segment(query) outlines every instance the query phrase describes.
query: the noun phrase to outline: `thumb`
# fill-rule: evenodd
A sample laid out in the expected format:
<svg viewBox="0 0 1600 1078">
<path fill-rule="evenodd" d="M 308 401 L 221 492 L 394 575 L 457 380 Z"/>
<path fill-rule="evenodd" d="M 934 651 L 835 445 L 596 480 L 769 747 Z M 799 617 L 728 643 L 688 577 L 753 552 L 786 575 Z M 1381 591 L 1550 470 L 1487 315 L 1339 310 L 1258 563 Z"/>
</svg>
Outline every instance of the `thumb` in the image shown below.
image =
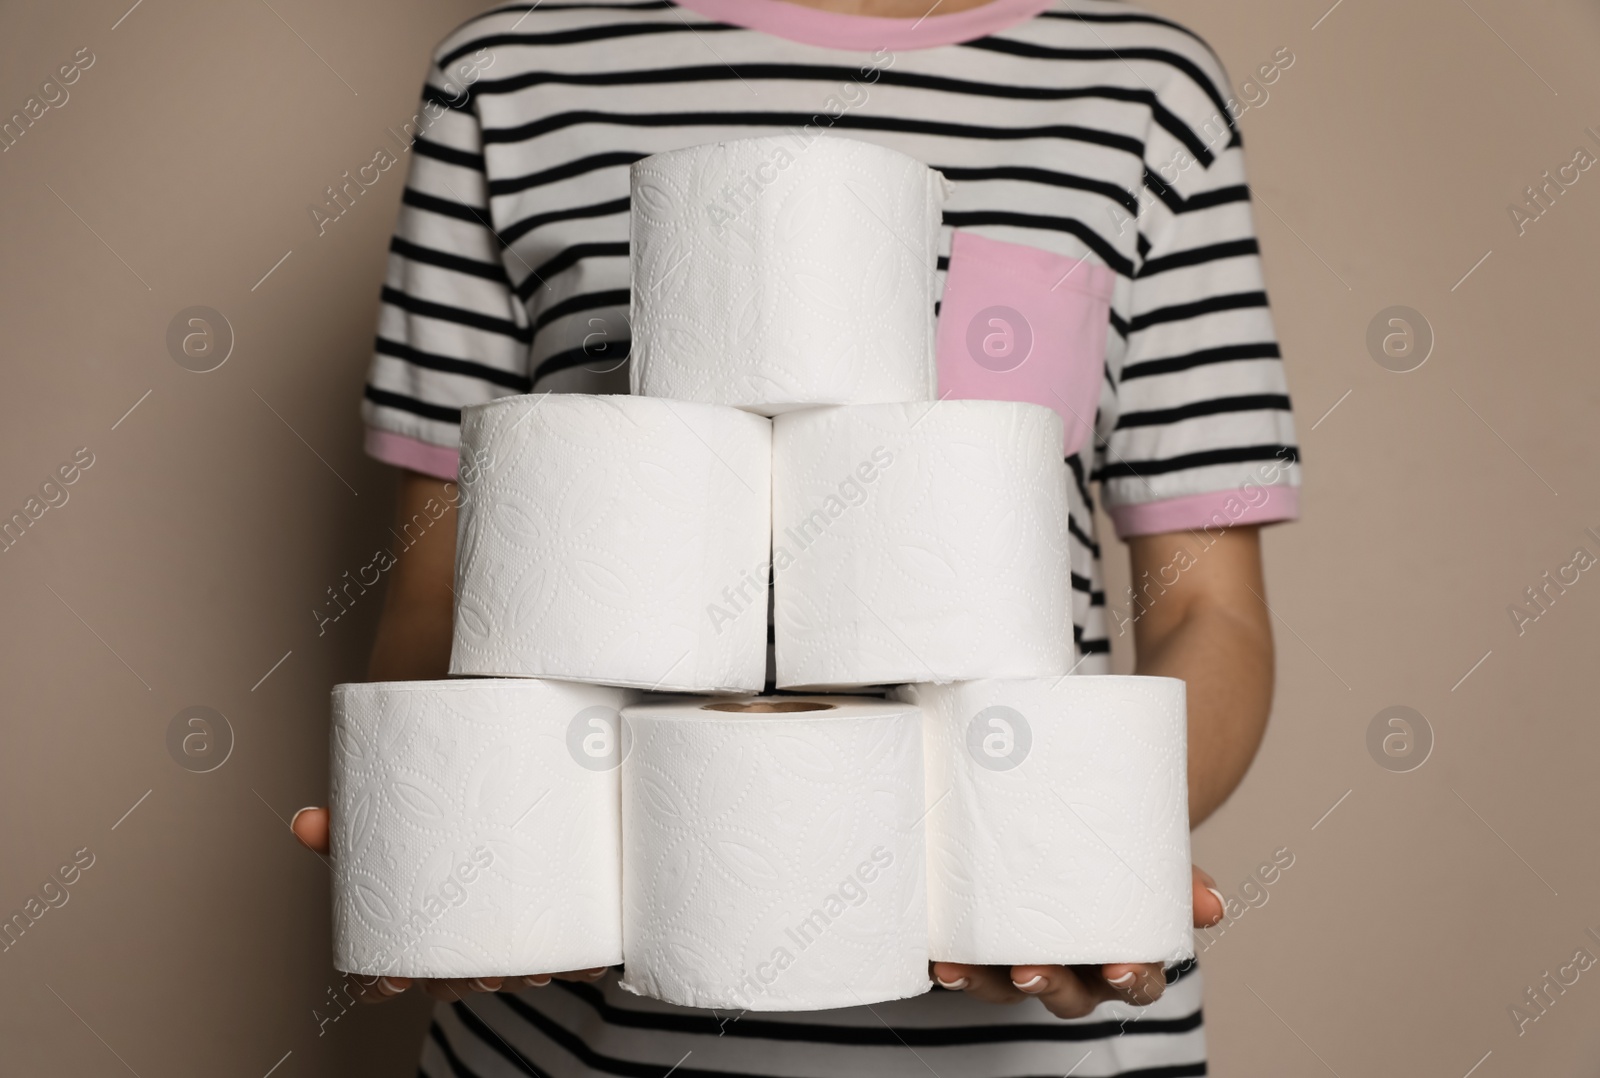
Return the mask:
<svg viewBox="0 0 1600 1078">
<path fill-rule="evenodd" d="M 329 813 L 325 807 L 312 806 L 300 809 L 290 821 L 290 828 L 301 843 L 316 853 L 326 855 L 329 851 Z"/>
<path fill-rule="evenodd" d="M 1195 927 L 1209 927 L 1223 920 L 1226 912 L 1225 903 L 1222 895 L 1216 888 L 1214 878 L 1197 866 L 1193 866 L 1193 914 Z"/>
</svg>

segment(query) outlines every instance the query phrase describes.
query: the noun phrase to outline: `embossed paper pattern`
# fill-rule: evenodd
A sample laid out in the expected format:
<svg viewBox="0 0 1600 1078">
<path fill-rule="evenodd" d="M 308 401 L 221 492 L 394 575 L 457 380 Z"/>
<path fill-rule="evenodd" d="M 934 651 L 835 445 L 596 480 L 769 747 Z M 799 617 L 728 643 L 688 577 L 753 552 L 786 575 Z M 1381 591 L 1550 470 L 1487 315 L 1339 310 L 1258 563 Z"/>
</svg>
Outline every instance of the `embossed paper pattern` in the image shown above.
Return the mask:
<svg viewBox="0 0 1600 1078">
<path fill-rule="evenodd" d="M 638 705 L 624 712 L 634 740 L 623 769 L 625 989 L 680 1005 L 747 1010 L 795 1010 L 854 1006 L 920 994 L 928 989 L 920 718 L 910 705 L 833 697 L 828 711 L 759 715 L 703 710 L 703 701 Z"/>
<path fill-rule="evenodd" d="M 619 731 L 618 711 L 638 694 L 590 685 L 485 679 L 340 685 L 333 690 L 330 771 L 334 965 L 346 972 L 411 977 L 479 977 L 555 972 L 613 964 L 620 960 L 620 835 L 617 751 L 603 740 Z"/>
<path fill-rule="evenodd" d="M 777 686 L 784 688 L 834 688 L 903 682 L 1064 674 L 1071 663 L 1066 497 L 1069 478 L 1061 455 L 1062 423 L 1052 411 L 1036 405 L 985 400 L 826 408 L 786 414 L 774 419 L 774 613 Z"/>
<path fill-rule="evenodd" d="M 548 394 L 509 398 L 463 411 L 462 453 L 477 464 L 460 511 L 452 674 L 547 677 L 677 691 L 760 691 L 765 673 L 764 607 L 731 606 L 723 592 L 765 566 L 770 536 L 770 420 L 729 407 L 636 397 Z"/>
<path fill-rule="evenodd" d="M 903 686 L 895 696 L 920 705 L 924 713 L 931 952 L 935 960 L 988 964 L 1155 962 L 1180 960 L 1193 955 L 1191 874 L 1187 800 L 1185 685 L 1176 679 L 1110 676 L 1071 677 Z"/>
<path fill-rule="evenodd" d="M 808 404 L 927 400 L 934 396 L 934 311 L 940 213 L 946 186 L 941 176 L 909 156 L 858 140 L 796 134 L 716 143 L 654 155 L 632 169 L 631 223 L 633 348 L 631 374 L 633 393 L 735 405 L 770 415 Z"/>
</svg>

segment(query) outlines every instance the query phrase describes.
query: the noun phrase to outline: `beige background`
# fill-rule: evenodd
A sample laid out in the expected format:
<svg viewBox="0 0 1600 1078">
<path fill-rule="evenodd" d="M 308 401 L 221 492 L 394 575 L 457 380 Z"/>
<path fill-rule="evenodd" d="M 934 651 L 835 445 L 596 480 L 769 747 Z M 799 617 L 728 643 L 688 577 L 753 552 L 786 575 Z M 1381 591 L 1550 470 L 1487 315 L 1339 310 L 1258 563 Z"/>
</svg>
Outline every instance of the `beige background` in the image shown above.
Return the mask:
<svg viewBox="0 0 1600 1078">
<path fill-rule="evenodd" d="M 5 739 L 0 754 L 0 910 L 17 910 L 75 850 L 92 850 L 94 866 L 0 961 L 0 1067 L 6 1074 L 215 1076 L 410 1075 L 425 1010 L 417 1001 L 344 1016 L 320 1036 L 313 1015 L 329 986 L 325 868 L 285 830 L 291 811 L 324 795 L 326 689 L 360 673 L 379 597 L 372 593 L 320 637 L 311 610 L 386 539 L 392 475 L 361 456 L 356 412 L 388 233 L 403 180 L 395 169 L 320 237 L 306 207 L 412 114 L 426 52 L 474 3 L 195 2 L 96 0 L 82 5 L 8 5 L 0 35 L 0 110 L 8 115 L 81 46 L 97 57 L 64 102 L 0 157 L 0 305 L 8 354 L 0 397 L 0 508 L 7 516 L 81 446 L 96 462 L 0 562 Z M 1596 8 L 1573 0 L 1341 1 L 1251 0 L 1155 5 L 1205 33 L 1239 81 L 1285 46 L 1297 60 L 1245 116 L 1264 247 L 1308 463 L 1305 520 L 1269 534 L 1269 598 L 1278 617 L 1281 676 L 1273 727 L 1246 786 L 1198 835 L 1198 857 L 1233 894 L 1261 861 L 1286 846 L 1295 865 L 1204 954 L 1216 1075 L 1387 1075 L 1593 1075 L 1600 1054 L 1600 967 L 1586 973 L 1520 1037 L 1507 1008 L 1584 946 L 1600 957 L 1600 887 L 1593 789 L 1600 573 L 1588 573 L 1520 638 L 1505 608 L 1599 528 L 1593 280 L 1600 247 L 1600 172 L 1587 173 L 1521 236 L 1506 208 L 1544 170 L 1567 162 L 1600 117 Z M 195 303 L 220 309 L 238 336 L 227 364 L 205 375 L 179 368 L 163 342 L 169 319 Z M 1406 375 L 1381 369 L 1363 343 L 1372 316 L 1396 303 L 1422 311 L 1438 338 L 1429 362 Z M 180 769 L 164 746 L 168 721 L 190 704 L 220 709 L 237 738 L 227 763 L 206 775 Z M 1372 716 L 1397 703 L 1421 710 L 1437 741 L 1422 768 L 1398 775 L 1377 766 L 1364 741 Z"/>
</svg>

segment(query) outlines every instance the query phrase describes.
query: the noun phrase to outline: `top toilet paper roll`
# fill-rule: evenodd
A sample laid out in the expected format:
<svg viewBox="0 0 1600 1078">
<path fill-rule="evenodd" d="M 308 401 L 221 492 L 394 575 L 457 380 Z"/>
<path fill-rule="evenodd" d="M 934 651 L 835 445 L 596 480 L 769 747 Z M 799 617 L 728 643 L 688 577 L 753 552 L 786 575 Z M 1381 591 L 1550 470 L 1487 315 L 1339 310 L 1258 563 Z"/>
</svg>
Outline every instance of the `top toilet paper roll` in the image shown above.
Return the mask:
<svg viewBox="0 0 1600 1078">
<path fill-rule="evenodd" d="M 934 316 L 939 227 L 947 185 L 939 174 L 903 154 L 859 140 L 797 133 L 704 145 L 651 156 L 632 168 L 631 249 L 633 264 L 631 381 L 633 393 L 733 405 L 770 415 L 806 405 L 927 400 L 935 397 Z"/>
<path fill-rule="evenodd" d="M 815 409 L 778 416 L 774 421 L 774 617 L 777 685 L 782 688 L 836 688 L 903 682 L 1064 674 L 1071 664 L 1070 585 L 1066 498 L 1069 479 L 1061 454 L 1062 425 L 1055 413 L 1039 405 L 975 400 Z"/>
<path fill-rule="evenodd" d="M 461 441 L 463 457 L 479 461 L 460 510 L 452 674 L 554 677 L 664 690 L 756 692 L 764 685 L 766 640 L 764 589 L 743 584 L 753 571 L 763 577 L 770 540 L 770 420 L 730 407 L 638 397 L 548 394 L 507 398 L 463 411 Z"/>
<path fill-rule="evenodd" d="M 621 738 L 620 709 L 638 695 L 628 690 L 537 680 L 464 679 L 339 685 L 332 692 L 330 788 L 334 966 L 339 970 L 370 976 L 465 978 L 561 972 L 617 963 L 621 957 L 620 808 L 618 774 Z"/>
<path fill-rule="evenodd" d="M 764 1011 L 858 1006 L 916 995 L 928 990 L 920 714 L 910 704 L 848 698 L 771 697 L 737 701 L 690 700 L 639 704 L 623 711 L 633 742 L 622 767 L 625 989 L 680 1005 Z"/>
<path fill-rule="evenodd" d="M 1178 961 L 1193 954 L 1192 893 L 1187 797 L 1185 685 L 1177 679 L 1112 675 L 901 686 L 893 695 L 920 706 L 924 714 L 931 954 L 934 960 L 1003 965 Z"/>
</svg>

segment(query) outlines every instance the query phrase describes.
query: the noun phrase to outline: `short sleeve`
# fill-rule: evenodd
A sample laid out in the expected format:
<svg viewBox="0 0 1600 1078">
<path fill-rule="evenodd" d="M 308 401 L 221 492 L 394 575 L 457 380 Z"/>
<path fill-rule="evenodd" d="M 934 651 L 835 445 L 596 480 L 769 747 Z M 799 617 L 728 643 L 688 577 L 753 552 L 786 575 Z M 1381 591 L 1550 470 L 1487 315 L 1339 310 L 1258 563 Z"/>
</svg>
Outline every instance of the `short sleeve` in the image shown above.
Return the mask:
<svg viewBox="0 0 1600 1078">
<path fill-rule="evenodd" d="M 409 174 L 388 259 L 375 347 L 362 403 L 368 453 L 388 463 L 443 478 L 456 478 L 461 408 L 510 394 L 528 392 L 531 331 L 527 310 L 514 292 L 491 221 L 480 124 L 463 87 L 445 78 L 436 65 L 431 68 L 420 110 L 407 128 L 415 133 L 410 149 Z"/>
<path fill-rule="evenodd" d="M 1227 80 L 1213 63 L 1205 78 L 1179 79 L 1161 92 L 1160 122 L 1152 122 L 1145 152 L 1145 187 L 1139 219 L 1139 258 L 1133 275 L 1125 349 L 1099 416 L 1095 476 L 1101 480 L 1102 498 L 1120 536 L 1282 521 L 1297 517 L 1300 465 L 1282 360 L 1267 299 L 1238 131 L 1228 114 Z"/>
</svg>

